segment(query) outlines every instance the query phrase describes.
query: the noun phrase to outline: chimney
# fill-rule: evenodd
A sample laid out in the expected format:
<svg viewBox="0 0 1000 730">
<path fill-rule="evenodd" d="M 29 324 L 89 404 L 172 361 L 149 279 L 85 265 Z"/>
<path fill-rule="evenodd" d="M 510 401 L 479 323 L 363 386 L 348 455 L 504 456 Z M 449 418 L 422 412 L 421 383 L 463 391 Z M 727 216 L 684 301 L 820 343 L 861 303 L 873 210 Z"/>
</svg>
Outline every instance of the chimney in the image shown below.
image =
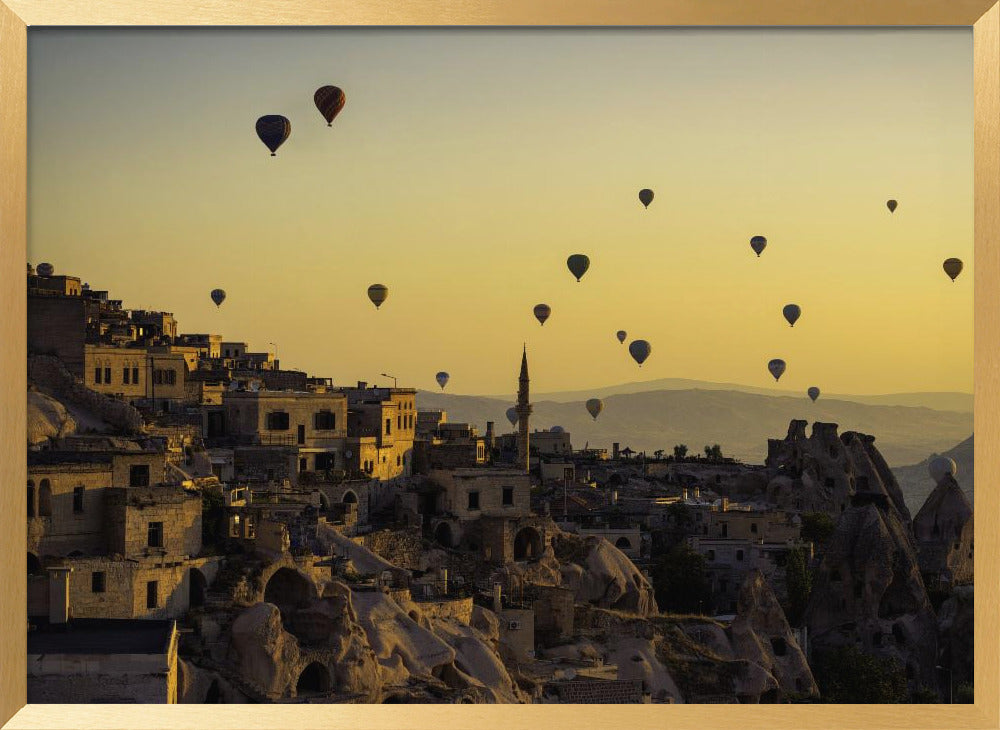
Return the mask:
<svg viewBox="0 0 1000 730">
<path fill-rule="evenodd" d="M 493 583 L 493 611 L 498 614 L 502 611 L 502 607 L 501 597 L 502 593 L 502 587 L 500 583 Z"/>
<path fill-rule="evenodd" d="M 358 381 L 357 386 L 358 390 L 364 390 L 368 387 L 366 386 L 368 385 L 366 381 Z"/>
<path fill-rule="evenodd" d="M 494 421 L 486 421 L 486 438 L 490 441 L 491 447 L 494 439 Z"/>
<path fill-rule="evenodd" d="M 74 569 L 69 566 L 48 567 L 49 577 L 49 622 L 54 625 L 58 624 L 65 625 L 70 617 L 70 606 L 69 575 Z"/>
<path fill-rule="evenodd" d="M 615 441 L 612 445 L 612 455 L 613 459 L 618 459 L 619 453 L 620 443 Z"/>
</svg>

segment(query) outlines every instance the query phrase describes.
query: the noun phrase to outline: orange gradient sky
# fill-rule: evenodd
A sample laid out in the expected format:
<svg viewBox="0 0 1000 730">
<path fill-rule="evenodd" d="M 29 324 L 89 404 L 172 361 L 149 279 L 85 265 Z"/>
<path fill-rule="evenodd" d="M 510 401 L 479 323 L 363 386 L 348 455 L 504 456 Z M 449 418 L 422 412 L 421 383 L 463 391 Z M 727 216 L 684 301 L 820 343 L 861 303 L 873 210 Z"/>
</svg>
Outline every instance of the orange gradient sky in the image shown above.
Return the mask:
<svg viewBox="0 0 1000 730">
<path fill-rule="evenodd" d="M 224 30 L 42 29 L 29 31 L 29 260 L 78 276 L 131 306 L 173 311 L 183 332 L 214 332 L 263 350 L 276 343 L 281 363 L 345 383 L 391 373 L 404 385 L 434 389 L 437 370 L 450 371 L 449 393 L 513 393 L 522 341 L 528 345 L 533 389 L 549 391 L 669 377 L 846 393 L 971 390 L 973 305 L 972 38 L 970 30 L 410 30 L 394 29 Z M 273 159 L 253 131 L 262 114 L 283 114 L 291 120 L 292 135 Z M 314 89 L 326 83 L 344 88 L 347 106 L 329 129 L 311 102 Z M 653 353 L 640 371 L 614 336 L 618 328 L 652 343 Z M 589 254 L 592 268 L 578 284 L 565 268 L 568 254 Z M 389 301 L 377 312 L 365 295 L 369 283 L 388 284 Z M 967 266 L 955 284 L 942 272 L 941 261 L 956 255 Z M 765 368 L 775 356 L 789 367 L 777 386 Z M 554 312 L 543 328 L 533 318 L 532 307 L 544 301 Z M 804 311 L 794 329 L 780 315 L 789 301 Z M 758 260 L 748 246 L 752 235 L 767 235 L 769 246 Z M 646 211 L 636 197 L 644 186 L 657 195 Z M 220 310 L 208 298 L 215 286 L 229 293 Z M 900 201 L 894 216 L 884 206 L 890 197 Z"/>
</svg>

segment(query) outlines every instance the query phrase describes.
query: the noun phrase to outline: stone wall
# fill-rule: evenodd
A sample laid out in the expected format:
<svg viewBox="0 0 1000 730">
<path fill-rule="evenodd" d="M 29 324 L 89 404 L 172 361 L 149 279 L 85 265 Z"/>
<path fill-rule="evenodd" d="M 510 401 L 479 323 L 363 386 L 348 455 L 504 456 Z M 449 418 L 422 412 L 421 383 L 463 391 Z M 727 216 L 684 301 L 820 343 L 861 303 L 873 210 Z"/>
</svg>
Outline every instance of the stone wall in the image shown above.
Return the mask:
<svg viewBox="0 0 1000 730">
<path fill-rule="evenodd" d="M 107 518 L 110 552 L 132 557 L 155 555 L 178 557 L 198 555 L 201 551 L 202 507 L 200 495 L 172 487 L 124 488 L 107 489 Z M 149 546 L 149 525 L 157 522 L 162 523 L 162 547 Z"/>
<path fill-rule="evenodd" d="M 127 403 L 108 397 L 89 389 L 69 371 L 58 357 L 39 355 L 28 359 L 28 377 L 39 389 L 64 403 L 74 405 L 90 413 L 119 431 L 130 434 L 141 433 L 143 426 L 143 420 L 140 412 Z"/>
<path fill-rule="evenodd" d="M 74 551 L 86 553 L 102 552 L 105 547 L 105 488 L 111 484 L 111 464 L 58 464 L 28 467 L 29 482 L 34 488 L 34 517 L 28 520 L 28 551 L 40 556 L 63 557 Z M 74 489 L 84 487 L 82 511 L 74 510 Z M 46 488 L 51 496 L 47 501 L 42 495 Z"/>
<path fill-rule="evenodd" d="M 445 620 L 449 619 L 457 621 L 465 625 L 470 625 L 472 618 L 473 598 L 470 596 L 462 598 L 441 598 L 429 600 L 415 600 L 414 602 L 426 617 Z"/>
<path fill-rule="evenodd" d="M 27 343 L 29 355 L 41 355 L 54 356 L 62 360 L 69 372 L 79 377 L 84 376 L 84 350 L 86 331 L 86 318 L 84 301 L 78 297 L 37 296 L 28 294 L 27 311 Z"/>
<path fill-rule="evenodd" d="M 547 684 L 547 688 L 554 690 L 558 695 L 562 703 L 583 704 L 616 704 L 643 703 L 642 680 L 573 680 Z"/>
<path fill-rule="evenodd" d="M 409 570 L 420 570 L 423 553 L 423 544 L 419 528 L 412 528 L 404 530 L 382 530 L 370 533 L 355 541 L 397 567 Z"/>
</svg>

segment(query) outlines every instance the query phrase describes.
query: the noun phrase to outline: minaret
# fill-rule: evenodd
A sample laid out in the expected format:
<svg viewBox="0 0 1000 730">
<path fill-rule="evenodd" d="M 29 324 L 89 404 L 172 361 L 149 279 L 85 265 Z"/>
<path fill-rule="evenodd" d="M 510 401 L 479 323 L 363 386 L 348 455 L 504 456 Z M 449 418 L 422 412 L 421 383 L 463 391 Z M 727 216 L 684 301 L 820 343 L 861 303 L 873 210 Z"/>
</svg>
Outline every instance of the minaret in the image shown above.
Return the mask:
<svg viewBox="0 0 1000 730">
<path fill-rule="evenodd" d="M 519 466 L 524 468 L 525 472 L 530 471 L 529 450 L 529 417 L 532 411 L 529 401 L 529 380 L 525 346 L 522 356 L 516 410 L 518 417 L 518 432 L 517 451 L 518 457 L 517 462 Z"/>
</svg>

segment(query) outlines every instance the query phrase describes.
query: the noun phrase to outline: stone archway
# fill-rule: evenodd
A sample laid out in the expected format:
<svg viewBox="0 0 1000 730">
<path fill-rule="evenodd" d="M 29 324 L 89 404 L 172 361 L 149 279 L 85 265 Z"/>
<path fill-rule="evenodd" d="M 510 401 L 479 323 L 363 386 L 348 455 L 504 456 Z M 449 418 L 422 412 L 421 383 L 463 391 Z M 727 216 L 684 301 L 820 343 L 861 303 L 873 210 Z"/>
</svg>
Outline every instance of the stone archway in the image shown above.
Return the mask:
<svg viewBox="0 0 1000 730">
<path fill-rule="evenodd" d="M 329 692 L 332 686 L 332 683 L 329 671 L 325 666 L 318 662 L 312 662 L 303 669 L 297 681 L 296 688 L 296 696 L 320 694 Z"/>
<path fill-rule="evenodd" d="M 274 604 L 281 613 L 283 623 L 288 624 L 292 614 L 299 609 L 308 606 L 309 600 L 315 596 L 315 588 L 311 581 L 296 569 L 288 567 L 281 567 L 274 572 L 266 582 L 263 597 L 263 601 Z"/>
<path fill-rule="evenodd" d="M 527 526 L 520 529 L 515 536 L 513 546 L 514 560 L 517 561 L 539 558 L 542 553 L 542 539 L 537 529 L 533 527 Z"/>
<path fill-rule="evenodd" d="M 621 536 L 615 543 L 615 547 L 623 551 L 632 549 L 632 545 L 630 541 L 626 536 Z"/>
<path fill-rule="evenodd" d="M 29 576 L 36 575 L 42 575 L 43 573 L 41 562 L 37 555 L 31 552 L 27 552 L 27 573 Z"/>
<path fill-rule="evenodd" d="M 321 511 L 326 512 L 330 511 L 330 500 L 328 496 L 324 493 L 320 491 L 319 497 L 320 503 L 320 507 Z"/>
<path fill-rule="evenodd" d="M 358 504 L 358 498 L 355 492 L 351 490 L 347 490 L 344 494 L 342 498 L 342 502 L 346 504 Z"/>
<path fill-rule="evenodd" d="M 435 540 L 444 547 L 451 548 L 454 546 L 454 539 L 451 527 L 447 522 L 440 522 L 435 529 Z"/>
<path fill-rule="evenodd" d="M 207 579 L 200 569 L 192 567 L 189 571 L 189 607 L 193 608 L 204 606 L 207 590 Z"/>
</svg>

